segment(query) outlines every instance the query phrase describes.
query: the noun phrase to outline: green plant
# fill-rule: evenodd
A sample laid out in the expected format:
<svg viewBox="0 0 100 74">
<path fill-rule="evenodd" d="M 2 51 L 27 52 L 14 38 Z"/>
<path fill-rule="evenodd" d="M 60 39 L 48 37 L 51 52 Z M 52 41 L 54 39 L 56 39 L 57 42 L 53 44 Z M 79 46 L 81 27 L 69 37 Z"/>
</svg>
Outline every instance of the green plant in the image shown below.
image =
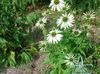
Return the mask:
<svg viewBox="0 0 100 74">
<path fill-rule="evenodd" d="M 22 63 L 20 62 L 24 63 L 28 61 L 32 60 L 32 55 L 38 53 L 35 51 L 37 51 L 35 47 L 34 46 L 33 42 L 32 31 L 28 31 L 32 24 L 34 24 L 35 21 L 37 18 L 37 14 L 33 13 L 34 14 L 30 14 L 34 17 L 32 19 L 27 14 L 23 13 L 25 11 L 19 11 L 17 10 L 22 10 L 21 8 L 17 7 L 19 5 L 18 3 L 17 6 L 16 5 L 13 1 L 16 1 L 14 0 L 1 0 L 0 3 L 0 66 L 5 66 L 3 67 L 12 66 L 17 66 L 15 65 Z M 30 20 L 34 21 L 33 23 L 30 23 L 29 20 Z M 28 20 L 27 18 L 28 16 Z M 18 60 L 20 61 L 17 61 Z"/>
<path fill-rule="evenodd" d="M 100 0 L 65 0 L 65 2 L 67 2 L 71 4 L 72 8 L 80 9 L 85 10 L 89 10 L 94 9 L 95 10 L 98 6 L 99 8 L 99 4 Z"/>
<path fill-rule="evenodd" d="M 37 2 L 39 1 L 37 0 L 13 0 L 13 2 L 19 10 L 19 7 L 22 11 L 23 8 L 23 10 L 29 5 L 33 5 L 31 6 L 35 7 Z"/>
<path fill-rule="evenodd" d="M 82 11 L 72 9 L 68 4 L 65 4 L 63 0 L 52 0 L 50 4 L 51 10 L 50 9 L 49 13 L 43 15 L 43 20 L 40 19 L 36 24 L 36 25 L 39 29 L 43 30 L 44 36 L 44 41 L 46 46 L 41 46 L 42 50 L 42 51 L 46 53 L 48 58 L 44 63 L 50 65 L 49 69 L 47 71 L 48 74 L 78 74 L 76 73 L 83 74 L 88 73 L 92 74 L 92 71 L 91 71 L 94 67 L 94 66 L 98 67 L 96 65 L 97 60 L 96 56 L 94 56 L 96 51 L 99 49 L 98 44 L 95 43 L 95 39 L 97 39 L 98 34 L 97 36 L 96 34 L 95 31 L 90 30 L 89 28 L 96 30 L 90 26 L 95 26 L 94 25 L 93 23 L 97 24 L 95 23 L 97 22 L 92 22 L 96 20 L 96 16 L 95 12 L 91 13 L 90 13 L 91 11 L 87 11 L 89 12 L 85 13 Z M 91 35 L 90 35 L 89 31 L 90 32 L 96 35 Z M 87 9 L 89 10 L 89 9 L 87 6 L 85 10 Z M 78 6 L 74 4 L 76 7 Z M 41 42 L 40 46 L 42 44 Z M 73 2 L 72 5 L 73 7 Z M 44 21 L 47 20 L 46 22 Z M 99 50 L 98 53 L 99 55 Z M 69 0 L 71 1 L 73 0 Z M 45 20 L 44 18 L 45 16 Z M 41 27 L 42 25 L 42 29 Z M 94 42 L 92 42 L 93 40 Z M 78 12 L 80 13 L 77 13 Z M 47 27 L 48 26 L 50 27 Z"/>
</svg>

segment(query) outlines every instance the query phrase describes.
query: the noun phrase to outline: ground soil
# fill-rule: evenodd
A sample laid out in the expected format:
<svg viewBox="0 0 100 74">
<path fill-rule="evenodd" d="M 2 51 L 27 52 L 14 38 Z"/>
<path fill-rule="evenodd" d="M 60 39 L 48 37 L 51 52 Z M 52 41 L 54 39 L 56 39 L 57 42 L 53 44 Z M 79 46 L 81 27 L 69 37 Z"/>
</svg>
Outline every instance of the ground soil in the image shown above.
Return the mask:
<svg viewBox="0 0 100 74">
<path fill-rule="evenodd" d="M 43 65 L 43 61 L 47 58 L 45 55 L 40 54 L 38 59 L 27 64 L 25 64 L 16 69 L 17 68 L 13 68 L 7 69 L 6 73 L 0 73 L 1 74 L 41 74 L 41 72 L 44 66 L 45 68 L 46 66 L 47 65 Z"/>
</svg>

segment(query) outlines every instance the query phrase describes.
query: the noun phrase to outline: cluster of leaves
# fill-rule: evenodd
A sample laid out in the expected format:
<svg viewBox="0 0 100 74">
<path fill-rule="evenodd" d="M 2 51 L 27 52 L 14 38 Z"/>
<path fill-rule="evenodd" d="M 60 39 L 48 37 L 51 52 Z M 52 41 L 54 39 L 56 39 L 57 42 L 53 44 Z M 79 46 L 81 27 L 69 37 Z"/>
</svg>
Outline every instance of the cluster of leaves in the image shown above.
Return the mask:
<svg viewBox="0 0 100 74">
<path fill-rule="evenodd" d="M 72 7 L 78 9 L 87 10 L 96 9 L 100 4 L 99 5 L 100 1 L 100 0 L 66 0 L 64 1 L 70 3 Z"/>
<path fill-rule="evenodd" d="M 24 12 L 25 11 L 19 11 L 23 9 L 17 6 L 20 6 L 20 3 L 16 4 L 15 1 L 25 1 L 23 0 L 0 0 L 0 67 L 3 66 L 5 67 L 10 66 L 16 66 L 18 64 L 24 63 L 30 60 L 32 60 L 32 55 L 37 53 L 35 52 L 37 52 L 35 47 L 34 46 L 32 34 L 32 32 L 33 31 L 29 30 L 32 24 L 34 24 L 34 23 L 37 18 L 37 14 L 34 12 L 25 15 Z"/>
<path fill-rule="evenodd" d="M 35 6 L 38 1 L 39 0 L 13 0 L 13 1 L 18 9 L 21 8 L 19 9 L 24 10 L 27 6 L 28 5 L 32 5 L 34 8 Z"/>
<path fill-rule="evenodd" d="M 50 1 L 46 0 L 13 0 L 13 1 L 18 9 L 21 8 L 19 9 L 24 10 L 27 6 L 31 6 L 32 4 L 32 8 L 34 8 L 39 5 L 49 3 L 51 1 L 49 0 Z"/>
</svg>

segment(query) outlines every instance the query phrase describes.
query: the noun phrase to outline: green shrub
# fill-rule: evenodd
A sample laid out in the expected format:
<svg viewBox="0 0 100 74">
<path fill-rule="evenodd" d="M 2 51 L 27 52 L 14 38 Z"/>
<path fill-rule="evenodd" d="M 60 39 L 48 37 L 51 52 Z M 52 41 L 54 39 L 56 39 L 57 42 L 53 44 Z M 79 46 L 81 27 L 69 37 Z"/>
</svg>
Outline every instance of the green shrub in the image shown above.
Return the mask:
<svg viewBox="0 0 100 74">
<path fill-rule="evenodd" d="M 24 63 L 30 60 L 32 60 L 32 55 L 35 54 L 36 54 L 36 48 L 34 46 L 32 34 L 32 32 L 28 31 L 28 30 L 35 21 L 37 18 L 37 14 L 34 13 L 30 15 L 34 17 L 33 18 L 29 18 L 28 20 L 26 20 L 28 19 L 27 18 L 30 13 L 27 15 L 26 16 L 23 12 L 25 11 L 18 11 L 23 9 L 17 7 L 18 5 L 18 3 L 16 7 L 16 4 L 12 1 L 16 1 L 14 0 L 0 0 L 0 67 L 3 66 L 7 67 L 8 66 L 16 66 L 17 64 Z M 32 21 L 33 21 L 33 23 L 29 23 L 29 19 Z M 20 4 L 19 5 L 20 7 Z"/>
</svg>

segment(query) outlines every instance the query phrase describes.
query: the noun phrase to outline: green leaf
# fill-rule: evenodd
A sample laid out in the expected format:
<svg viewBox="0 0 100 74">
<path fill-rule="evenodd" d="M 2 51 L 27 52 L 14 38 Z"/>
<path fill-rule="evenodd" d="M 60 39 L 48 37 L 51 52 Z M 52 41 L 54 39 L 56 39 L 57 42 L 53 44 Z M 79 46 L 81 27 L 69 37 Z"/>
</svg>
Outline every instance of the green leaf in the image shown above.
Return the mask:
<svg viewBox="0 0 100 74">
<path fill-rule="evenodd" d="M 22 62 L 27 62 L 31 60 L 32 58 L 32 57 L 29 53 L 25 52 L 22 52 L 21 56 L 22 60 Z"/>
<path fill-rule="evenodd" d="M 6 45 L 7 41 L 4 39 L 0 37 L 0 48 L 6 47 Z"/>
<path fill-rule="evenodd" d="M 16 64 L 15 56 L 15 52 L 11 51 L 9 56 L 8 59 L 8 64 L 11 66 L 15 66 Z"/>
</svg>

